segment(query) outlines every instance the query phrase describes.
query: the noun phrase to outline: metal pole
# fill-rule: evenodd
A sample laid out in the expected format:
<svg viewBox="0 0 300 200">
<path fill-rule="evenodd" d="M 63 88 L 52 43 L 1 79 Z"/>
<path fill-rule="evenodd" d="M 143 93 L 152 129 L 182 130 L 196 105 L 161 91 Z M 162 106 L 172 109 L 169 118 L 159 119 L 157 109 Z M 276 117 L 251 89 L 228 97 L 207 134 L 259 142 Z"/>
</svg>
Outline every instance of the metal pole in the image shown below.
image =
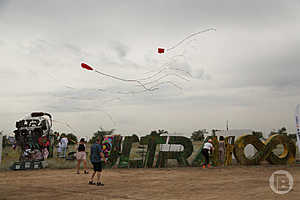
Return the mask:
<svg viewBox="0 0 300 200">
<path fill-rule="evenodd" d="M 3 137 L 2 132 L 0 132 L 0 164 L 1 166 L 2 156 L 2 151 Z"/>
<path fill-rule="evenodd" d="M 226 130 L 228 131 L 229 130 L 228 119 L 226 125 Z"/>
<path fill-rule="evenodd" d="M 296 132 L 298 146 L 298 150 L 300 153 L 300 124 L 299 126 L 300 122 L 299 123 L 300 118 L 299 120 L 300 114 L 300 105 L 299 103 L 296 107 L 296 112 L 295 116 L 296 120 L 296 128 L 297 134 Z"/>
</svg>

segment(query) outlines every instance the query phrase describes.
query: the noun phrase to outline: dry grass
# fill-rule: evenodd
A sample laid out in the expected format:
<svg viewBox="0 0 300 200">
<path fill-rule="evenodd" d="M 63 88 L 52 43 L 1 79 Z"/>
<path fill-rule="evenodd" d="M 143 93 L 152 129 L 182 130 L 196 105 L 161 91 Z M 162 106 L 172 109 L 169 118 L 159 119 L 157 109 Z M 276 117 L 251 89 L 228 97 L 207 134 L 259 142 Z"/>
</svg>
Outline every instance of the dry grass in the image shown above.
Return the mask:
<svg viewBox="0 0 300 200">
<path fill-rule="evenodd" d="M 86 184 L 91 176 L 82 173 L 78 175 L 74 169 L 56 170 L 52 169 L 20 171 L 8 171 L 0 173 L 0 199 L 19 200 L 31 200 L 35 199 L 42 200 L 54 199 L 73 200 L 105 200 L 109 199 L 118 200 L 131 200 L 135 199 L 142 200 L 173 200 L 177 199 L 192 200 L 213 200 L 217 199 L 244 200 L 251 200 L 255 199 L 264 200 L 287 200 L 299 200 L 300 192 L 299 182 L 300 182 L 300 166 L 261 166 L 250 167 L 237 166 L 206 169 L 198 168 L 175 168 L 153 169 L 112 169 L 104 170 L 102 180 L 106 186 L 102 187 L 93 186 Z M 288 194 L 280 195 L 273 192 L 270 187 L 269 182 L 270 175 L 278 170 L 286 170 L 290 172 L 294 179 L 294 188 Z"/>
<path fill-rule="evenodd" d="M 11 147 L 5 147 L 7 148 L 3 148 L 2 157 L 1 165 L 0 166 L 0 170 L 5 170 L 9 169 L 9 168 L 14 162 L 18 160 L 21 154 L 21 150 L 20 148 L 16 148 L 15 150 Z"/>
<path fill-rule="evenodd" d="M 67 160 L 63 158 L 59 158 L 59 157 L 57 154 L 57 148 L 55 148 L 54 151 L 54 157 L 52 158 L 47 159 L 48 164 L 48 168 L 55 169 L 69 169 L 76 168 L 77 161 L 75 160 Z M 68 147 L 67 154 L 70 152 L 76 152 L 77 150 L 77 145 L 69 145 Z M 90 150 L 90 146 L 88 143 L 86 147 L 88 153 Z M 87 156 L 88 165 L 92 166 L 91 165 L 89 161 L 89 156 Z M 81 168 L 82 166 L 84 164 L 81 164 Z"/>
<path fill-rule="evenodd" d="M 2 156 L 2 161 L 0 166 L 0 170 L 7 170 L 12 166 L 14 162 L 18 161 L 21 154 L 21 150 L 22 149 L 18 148 L 15 150 L 14 151 L 11 147 L 7 147 L 3 149 Z M 55 148 L 54 151 L 54 157 L 52 158 L 47 159 L 48 164 L 48 168 L 57 169 L 71 169 L 76 167 L 76 160 L 67 160 L 63 158 L 59 158 L 57 155 L 57 148 Z M 76 151 L 77 145 L 70 145 L 68 148 L 67 153 Z M 89 144 L 87 148 L 89 152 Z M 87 158 L 89 162 L 89 158 L 87 156 Z"/>
</svg>

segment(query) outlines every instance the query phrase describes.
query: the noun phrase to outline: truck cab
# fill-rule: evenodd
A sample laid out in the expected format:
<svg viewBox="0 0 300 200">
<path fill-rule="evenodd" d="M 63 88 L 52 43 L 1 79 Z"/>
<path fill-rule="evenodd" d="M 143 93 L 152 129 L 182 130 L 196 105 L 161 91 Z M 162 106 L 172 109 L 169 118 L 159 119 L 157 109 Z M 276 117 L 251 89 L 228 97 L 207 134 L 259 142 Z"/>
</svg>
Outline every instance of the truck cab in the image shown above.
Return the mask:
<svg viewBox="0 0 300 200">
<path fill-rule="evenodd" d="M 52 129 L 52 117 L 49 113 L 39 112 L 34 112 L 16 122 L 16 130 L 14 131 L 15 137 L 16 145 L 21 147 L 21 155 L 18 162 L 30 161 L 31 162 L 36 162 L 45 160 L 49 155 L 49 157 L 53 156 L 54 137 Z M 45 152 L 47 152 L 47 156 L 45 156 Z"/>
</svg>

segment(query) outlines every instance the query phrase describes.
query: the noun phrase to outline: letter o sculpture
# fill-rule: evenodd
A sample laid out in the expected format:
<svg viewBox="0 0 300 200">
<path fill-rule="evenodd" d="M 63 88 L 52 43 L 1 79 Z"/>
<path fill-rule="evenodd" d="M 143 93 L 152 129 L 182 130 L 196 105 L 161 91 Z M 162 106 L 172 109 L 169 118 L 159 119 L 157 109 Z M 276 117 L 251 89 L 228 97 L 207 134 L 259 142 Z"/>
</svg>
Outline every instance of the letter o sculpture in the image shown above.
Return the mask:
<svg viewBox="0 0 300 200">
<path fill-rule="evenodd" d="M 294 142 L 290 138 L 285 135 L 276 134 L 268 138 L 264 143 L 257 138 L 256 136 L 252 135 L 247 135 L 239 137 L 236 141 L 234 147 L 234 155 L 238 162 L 243 165 L 258 165 L 262 160 L 266 160 L 272 164 L 291 164 L 295 162 L 296 150 L 296 146 Z M 252 144 L 256 149 L 257 151 L 253 157 L 247 158 L 244 152 L 245 147 L 249 144 Z M 278 156 L 273 153 L 272 150 L 275 149 L 278 144 L 282 144 L 284 146 L 284 150 L 282 154 Z"/>
</svg>

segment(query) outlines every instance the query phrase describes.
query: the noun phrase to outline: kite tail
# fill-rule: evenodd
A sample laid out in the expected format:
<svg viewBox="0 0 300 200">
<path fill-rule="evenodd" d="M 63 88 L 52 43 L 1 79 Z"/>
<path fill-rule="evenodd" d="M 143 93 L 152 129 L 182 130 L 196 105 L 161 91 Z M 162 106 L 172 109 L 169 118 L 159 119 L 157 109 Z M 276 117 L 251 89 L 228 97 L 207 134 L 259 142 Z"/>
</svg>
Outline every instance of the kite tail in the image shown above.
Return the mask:
<svg viewBox="0 0 300 200">
<path fill-rule="evenodd" d="M 171 47 L 165 50 L 169 51 L 175 48 L 181 44 L 188 39 L 198 34 L 199 34 L 213 30 L 216 31 L 216 29 L 214 28 L 208 28 L 210 29 L 206 29 L 202 31 L 194 33 L 188 36 L 182 40 L 178 42 L 178 43 Z"/>
</svg>

